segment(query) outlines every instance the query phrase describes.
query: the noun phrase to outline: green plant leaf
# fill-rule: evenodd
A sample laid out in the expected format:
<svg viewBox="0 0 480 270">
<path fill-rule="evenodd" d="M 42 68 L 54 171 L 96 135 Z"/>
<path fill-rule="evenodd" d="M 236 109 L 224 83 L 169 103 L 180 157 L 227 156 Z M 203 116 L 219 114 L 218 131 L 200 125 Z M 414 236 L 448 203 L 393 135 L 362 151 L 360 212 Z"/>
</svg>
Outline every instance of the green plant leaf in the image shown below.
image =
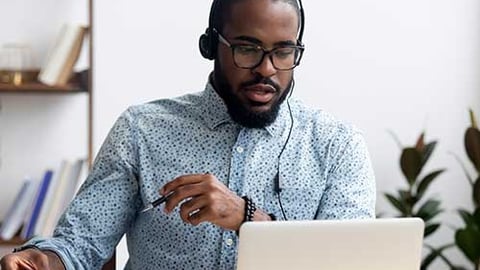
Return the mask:
<svg viewBox="0 0 480 270">
<path fill-rule="evenodd" d="M 462 266 L 452 266 L 450 270 L 468 270 L 468 269 Z"/>
<path fill-rule="evenodd" d="M 474 203 L 477 208 L 480 208 L 480 177 L 478 178 L 477 178 L 473 186 L 473 197 Z"/>
<path fill-rule="evenodd" d="M 466 210 L 460 209 L 459 208 L 458 212 L 461 217 L 463 220 L 465 224 L 465 226 L 470 226 L 474 224 L 475 222 L 475 221 L 472 214 Z"/>
<path fill-rule="evenodd" d="M 406 215 L 408 211 L 407 208 L 404 203 L 393 196 L 393 195 L 386 193 L 385 195 L 386 197 L 394 207 L 398 210 L 404 215 Z"/>
<path fill-rule="evenodd" d="M 480 173 L 480 131 L 477 129 L 471 127 L 469 128 L 468 128 L 465 134 L 464 142 L 468 157 L 475 167 L 478 173 L 479 171 Z"/>
<path fill-rule="evenodd" d="M 439 254 L 436 250 L 432 250 L 422 261 L 420 270 L 427 270 L 429 265 L 439 256 Z"/>
<path fill-rule="evenodd" d="M 435 140 L 434 142 L 428 143 L 424 148 L 423 152 L 421 152 L 422 154 L 422 166 L 424 166 L 426 164 L 434 150 L 437 144 L 437 143 Z"/>
<path fill-rule="evenodd" d="M 398 190 L 399 197 L 404 204 L 410 209 L 413 209 L 414 206 L 418 201 L 417 197 L 412 195 L 409 190 Z"/>
<path fill-rule="evenodd" d="M 471 122 L 471 127 L 478 129 L 478 127 L 475 115 L 472 109 L 469 109 L 470 118 Z"/>
<path fill-rule="evenodd" d="M 480 207 L 478 207 L 473 214 L 472 218 L 473 218 L 474 225 L 478 226 L 477 227 L 477 231 L 478 229 L 480 232 Z"/>
<path fill-rule="evenodd" d="M 438 248 L 435 248 L 427 244 L 425 244 L 426 249 L 427 248 L 431 250 L 430 254 L 425 257 L 422 262 L 421 269 L 427 269 L 428 266 L 438 257 L 439 257 L 448 265 L 452 267 L 451 269 L 456 269 L 454 265 L 442 254 L 444 250 L 448 249 L 455 246 L 455 244 L 449 244 L 442 246 Z"/>
<path fill-rule="evenodd" d="M 400 163 L 402 171 L 404 175 L 407 179 L 409 184 L 412 185 L 419 174 L 422 168 L 422 156 L 419 151 L 418 151 L 414 148 L 405 148 L 402 153 Z"/>
<path fill-rule="evenodd" d="M 426 202 L 422 205 L 418 211 L 414 216 L 420 217 L 421 218 L 426 222 L 433 218 L 434 217 L 442 211 L 439 206 L 440 206 L 440 201 L 435 200 L 431 199 Z"/>
<path fill-rule="evenodd" d="M 425 227 L 424 232 L 424 236 L 425 238 L 434 233 L 440 226 L 440 224 L 436 223 L 432 223 L 434 224 L 430 224 Z"/>
<path fill-rule="evenodd" d="M 436 178 L 438 176 L 446 170 L 442 169 L 433 172 L 424 177 L 419 184 L 417 190 L 417 197 L 420 199 L 426 191 L 428 187 Z"/>
<path fill-rule="evenodd" d="M 480 257 L 480 231 L 476 230 L 471 226 L 467 226 L 465 229 L 461 229 L 456 231 L 455 236 L 455 241 L 457 245 L 467 258 L 472 262 L 477 261 Z"/>
</svg>

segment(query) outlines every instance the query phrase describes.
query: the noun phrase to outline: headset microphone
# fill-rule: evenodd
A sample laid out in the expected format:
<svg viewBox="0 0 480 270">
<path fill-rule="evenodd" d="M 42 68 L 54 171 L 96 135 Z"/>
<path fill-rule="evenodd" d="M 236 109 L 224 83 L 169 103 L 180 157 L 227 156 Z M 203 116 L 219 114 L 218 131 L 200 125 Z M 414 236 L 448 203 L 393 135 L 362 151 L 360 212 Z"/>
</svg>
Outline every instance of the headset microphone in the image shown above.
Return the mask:
<svg viewBox="0 0 480 270">
<path fill-rule="evenodd" d="M 281 192 L 280 182 L 279 175 L 279 171 L 278 169 L 274 179 L 274 192 L 278 194 Z"/>
</svg>

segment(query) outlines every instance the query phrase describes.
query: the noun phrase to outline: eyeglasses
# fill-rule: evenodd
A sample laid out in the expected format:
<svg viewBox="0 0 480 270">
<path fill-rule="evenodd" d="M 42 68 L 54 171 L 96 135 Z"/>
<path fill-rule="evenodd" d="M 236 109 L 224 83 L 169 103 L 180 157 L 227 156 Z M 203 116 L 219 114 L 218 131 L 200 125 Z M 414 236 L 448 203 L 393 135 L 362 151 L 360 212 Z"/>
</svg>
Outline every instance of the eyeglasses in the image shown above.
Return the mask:
<svg viewBox="0 0 480 270">
<path fill-rule="evenodd" d="M 272 50 L 267 50 L 262 47 L 257 45 L 237 44 L 232 44 L 215 29 L 214 30 L 218 35 L 220 42 L 231 48 L 233 57 L 234 63 L 238 68 L 249 69 L 253 69 L 259 66 L 263 61 L 266 55 L 268 55 L 275 69 L 283 71 L 293 69 L 299 65 L 304 50 L 304 46 L 285 46 L 273 48 Z"/>
</svg>

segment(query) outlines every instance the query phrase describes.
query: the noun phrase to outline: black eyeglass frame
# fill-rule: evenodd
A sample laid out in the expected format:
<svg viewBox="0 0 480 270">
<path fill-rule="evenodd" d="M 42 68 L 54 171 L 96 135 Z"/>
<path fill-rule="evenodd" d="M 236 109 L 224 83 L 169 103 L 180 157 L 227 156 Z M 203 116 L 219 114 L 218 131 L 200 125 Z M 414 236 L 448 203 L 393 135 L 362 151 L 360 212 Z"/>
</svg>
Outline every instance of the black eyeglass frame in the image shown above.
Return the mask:
<svg viewBox="0 0 480 270">
<path fill-rule="evenodd" d="M 213 30 L 217 35 L 219 41 L 228 47 L 232 50 L 232 55 L 233 61 L 236 67 L 244 69 L 254 69 L 261 65 L 264 60 L 265 56 L 268 55 L 271 62 L 274 68 L 279 71 L 285 71 L 292 70 L 299 65 L 303 55 L 305 48 L 303 44 L 299 41 L 297 41 L 298 45 L 294 45 L 282 47 L 277 47 L 270 50 L 267 50 L 261 46 L 257 45 L 252 45 L 262 50 L 263 54 L 258 63 L 250 67 L 243 67 L 238 65 L 235 59 L 235 49 L 241 46 L 246 46 L 242 44 L 232 44 L 224 37 L 214 28 Z M 299 54 L 294 61 L 293 66 L 285 69 L 279 68 L 275 65 L 273 58 L 272 53 L 279 49 L 286 48 L 286 47 L 290 48 L 297 49 Z"/>
</svg>

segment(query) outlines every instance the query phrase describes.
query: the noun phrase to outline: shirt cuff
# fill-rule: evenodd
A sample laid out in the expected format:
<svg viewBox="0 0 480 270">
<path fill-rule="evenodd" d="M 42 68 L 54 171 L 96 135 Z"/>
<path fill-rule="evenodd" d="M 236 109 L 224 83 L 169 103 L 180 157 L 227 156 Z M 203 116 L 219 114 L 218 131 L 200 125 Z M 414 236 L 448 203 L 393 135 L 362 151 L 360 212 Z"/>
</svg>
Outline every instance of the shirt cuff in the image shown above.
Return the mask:
<svg viewBox="0 0 480 270">
<path fill-rule="evenodd" d="M 66 270 L 75 270 L 74 265 L 70 262 L 68 254 L 69 254 L 68 250 L 62 245 L 60 241 L 54 238 L 48 239 L 43 238 L 39 237 L 34 237 L 23 245 L 19 247 L 14 249 L 14 252 L 19 252 L 30 248 L 34 248 L 45 251 L 50 251 L 56 253 L 60 259 Z"/>
</svg>

